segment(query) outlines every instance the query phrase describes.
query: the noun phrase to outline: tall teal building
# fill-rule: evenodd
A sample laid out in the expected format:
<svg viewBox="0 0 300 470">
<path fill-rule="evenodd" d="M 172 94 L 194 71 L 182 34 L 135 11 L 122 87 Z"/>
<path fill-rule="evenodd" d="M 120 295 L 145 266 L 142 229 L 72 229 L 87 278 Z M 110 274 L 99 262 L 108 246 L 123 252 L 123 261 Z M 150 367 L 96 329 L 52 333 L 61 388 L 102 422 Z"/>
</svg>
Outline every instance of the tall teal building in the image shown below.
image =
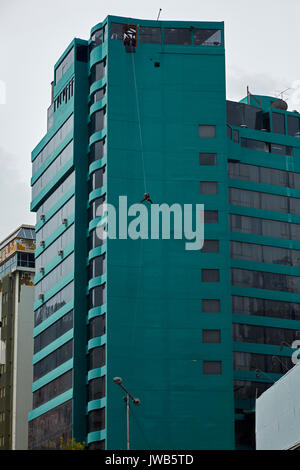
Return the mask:
<svg viewBox="0 0 300 470">
<path fill-rule="evenodd" d="M 141 399 L 140 407 L 131 408 L 131 444 L 133 449 L 221 449 L 252 448 L 254 435 L 253 417 L 255 397 L 291 366 L 289 346 L 300 329 L 300 257 L 300 161 L 300 121 L 297 112 L 288 112 L 282 101 L 269 97 L 248 96 L 240 103 L 226 102 L 225 79 L 224 24 L 215 22 L 150 21 L 110 16 L 93 28 L 89 41 L 74 39 L 55 65 L 47 133 L 32 153 L 32 210 L 37 213 L 36 235 L 37 241 L 34 318 L 33 409 L 29 416 L 29 449 L 58 448 L 60 437 L 84 441 L 90 449 L 126 449 L 126 417 L 122 393 L 112 379 L 119 375 L 131 393 Z M 186 251 L 184 239 L 99 239 L 96 228 L 108 224 L 103 202 L 118 206 L 119 195 L 127 195 L 129 205 L 140 202 L 148 191 L 154 203 L 205 204 L 205 242 L 201 251 Z"/>
</svg>

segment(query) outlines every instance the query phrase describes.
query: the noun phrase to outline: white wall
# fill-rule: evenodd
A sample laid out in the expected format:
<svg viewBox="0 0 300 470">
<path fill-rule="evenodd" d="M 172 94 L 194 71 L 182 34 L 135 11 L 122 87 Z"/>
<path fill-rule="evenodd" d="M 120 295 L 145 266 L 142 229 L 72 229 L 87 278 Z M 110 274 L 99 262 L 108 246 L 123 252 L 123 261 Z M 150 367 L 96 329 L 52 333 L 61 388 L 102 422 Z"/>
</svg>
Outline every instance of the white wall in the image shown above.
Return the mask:
<svg viewBox="0 0 300 470">
<path fill-rule="evenodd" d="M 294 446 L 300 442 L 300 362 L 278 381 L 262 394 L 256 401 L 256 450 L 279 450 L 288 449 Z"/>
</svg>

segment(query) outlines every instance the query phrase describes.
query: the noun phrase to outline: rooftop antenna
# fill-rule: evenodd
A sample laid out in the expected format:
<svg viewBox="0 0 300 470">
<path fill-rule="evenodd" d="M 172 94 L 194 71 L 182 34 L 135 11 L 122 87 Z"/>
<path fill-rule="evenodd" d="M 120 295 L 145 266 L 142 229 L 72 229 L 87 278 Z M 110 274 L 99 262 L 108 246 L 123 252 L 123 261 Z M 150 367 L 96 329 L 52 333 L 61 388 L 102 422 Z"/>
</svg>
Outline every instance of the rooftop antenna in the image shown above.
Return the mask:
<svg viewBox="0 0 300 470">
<path fill-rule="evenodd" d="M 157 20 L 158 21 L 159 20 L 162 9 L 160 8 L 158 13 Z"/>
<path fill-rule="evenodd" d="M 280 97 L 281 100 L 284 100 L 284 95 L 287 91 L 293 89 L 289 87 L 290 88 L 287 88 L 284 90 L 280 92 L 276 92 L 278 93 L 274 92 L 276 93 L 278 97 Z"/>
</svg>

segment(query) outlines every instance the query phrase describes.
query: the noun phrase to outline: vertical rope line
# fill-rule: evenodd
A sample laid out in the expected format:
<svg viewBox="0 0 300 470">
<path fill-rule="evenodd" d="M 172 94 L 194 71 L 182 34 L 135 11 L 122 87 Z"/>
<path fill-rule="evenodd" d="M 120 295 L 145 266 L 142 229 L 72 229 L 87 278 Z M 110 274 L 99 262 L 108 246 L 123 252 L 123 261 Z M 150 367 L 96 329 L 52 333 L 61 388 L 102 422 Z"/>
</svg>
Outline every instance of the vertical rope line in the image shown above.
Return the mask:
<svg viewBox="0 0 300 470">
<path fill-rule="evenodd" d="M 134 53 L 131 53 L 132 57 L 133 74 L 134 78 L 134 83 L 136 99 L 137 115 L 138 118 L 139 132 L 140 141 L 142 158 L 143 176 L 145 193 L 147 193 L 146 185 L 145 164 L 144 158 L 143 143 L 140 114 L 139 103 L 137 87 L 136 74 L 135 70 Z"/>
</svg>

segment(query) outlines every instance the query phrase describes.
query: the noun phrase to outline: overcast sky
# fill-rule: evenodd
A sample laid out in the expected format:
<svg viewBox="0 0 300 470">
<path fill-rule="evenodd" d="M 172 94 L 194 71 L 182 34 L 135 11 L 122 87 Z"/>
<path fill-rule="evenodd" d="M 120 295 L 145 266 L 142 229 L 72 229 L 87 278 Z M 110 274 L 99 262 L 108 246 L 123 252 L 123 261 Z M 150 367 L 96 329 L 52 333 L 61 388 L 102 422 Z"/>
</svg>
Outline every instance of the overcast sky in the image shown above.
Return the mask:
<svg viewBox="0 0 300 470">
<path fill-rule="evenodd" d="M 284 95 L 291 110 L 300 108 L 299 20 L 300 16 L 300 0 L 185 0 L 181 2 L 173 0 L 133 0 L 129 1 L 113 0 L 104 1 L 98 0 L 0 0 L 0 200 L 1 217 L 0 226 L 0 240 L 22 223 L 35 223 L 35 215 L 30 213 L 30 183 L 31 171 L 30 152 L 46 132 L 46 111 L 50 103 L 50 83 L 53 78 L 53 65 L 74 37 L 88 39 L 93 26 L 104 19 L 108 14 L 149 19 L 156 19 L 159 8 L 162 8 L 161 20 L 225 21 L 227 99 L 238 100 L 245 96 L 247 84 L 252 93 L 274 95 L 287 88 L 293 88 Z M 5 104 L 2 103 L 5 90 Z"/>
</svg>

